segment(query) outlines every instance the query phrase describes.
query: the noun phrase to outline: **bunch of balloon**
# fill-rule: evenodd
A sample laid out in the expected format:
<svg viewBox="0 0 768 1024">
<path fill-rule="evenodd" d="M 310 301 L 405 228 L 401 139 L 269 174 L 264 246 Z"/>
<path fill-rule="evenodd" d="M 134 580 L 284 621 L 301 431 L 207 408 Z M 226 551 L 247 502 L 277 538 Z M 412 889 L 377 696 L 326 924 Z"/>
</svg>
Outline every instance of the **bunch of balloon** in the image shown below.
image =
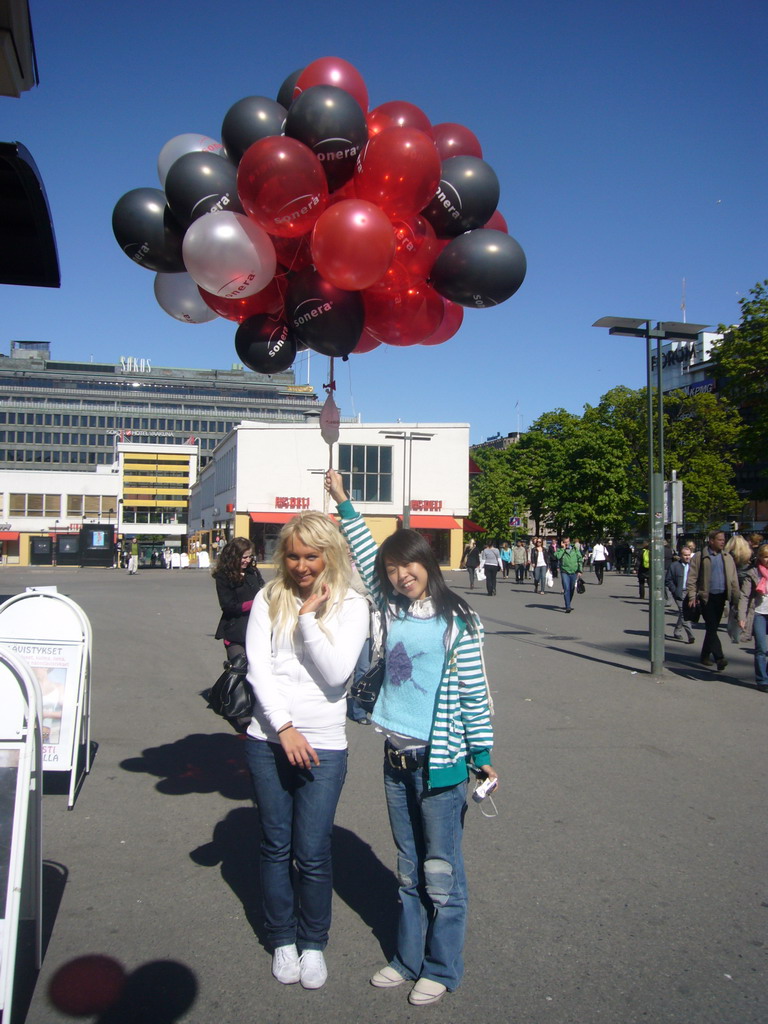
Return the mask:
<svg viewBox="0 0 768 1024">
<path fill-rule="evenodd" d="M 306 347 L 331 357 L 368 352 L 382 345 L 440 345 L 460 331 L 465 308 L 480 309 L 501 303 L 517 292 L 525 277 L 527 260 L 498 209 L 501 188 L 494 170 L 483 158 L 481 143 L 469 128 L 455 123 L 432 124 L 426 113 L 409 101 L 388 101 L 369 111 L 368 90 L 358 69 L 341 58 L 323 57 L 286 77 L 274 100 L 254 94 L 235 102 L 223 118 L 220 142 L 209 136 L 186 133 L 167 141 L 157 160 L 161 188 L 137 188 L 122 196 L 113 212 L 113 230 L 119 244 L 131 260 L 155 273 L 155 295 L 162 310 L 183 323 L 203 323 L 218 316 L 237 322 L 236 349 L 242 363 L 263 374 L 289 368 L 297 350 Z"/>
</svg>

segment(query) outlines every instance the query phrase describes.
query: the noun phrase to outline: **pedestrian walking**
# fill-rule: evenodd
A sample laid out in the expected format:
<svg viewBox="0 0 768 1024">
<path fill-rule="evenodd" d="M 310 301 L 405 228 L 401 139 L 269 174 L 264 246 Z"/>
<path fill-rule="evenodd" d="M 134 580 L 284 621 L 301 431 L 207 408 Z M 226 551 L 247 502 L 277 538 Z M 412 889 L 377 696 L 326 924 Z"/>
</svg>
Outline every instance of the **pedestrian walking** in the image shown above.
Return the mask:
<svg viewBox="0 0 768 1024">
<path fill-rule="evenodd" d="M 534 540 L 531 555 L 531 564 L 533 569 L 534 579 L 534 594 L 539 593 L 545 593 L 546 576 L 549 566 L 549 555 L 545 548 L 541 537 L 535 537 Z"/>
<path fill-rule="evenodd" d="M 644 541 L 637 549 L 635 553 L 635 568 L 638 579 L 639 598 L 644 600 L 646 588 L 649 584 L 650 568 L 650 559 L 651 555 L 648 541 Z"/>
<path fill-rule="evenodd" d="M 756 549 L 754 566 L 750 567 L 741 586 L 738 615 L 742 642 L 746 642 L 750 637 L 754 637 L 754 663 L 755 685 L 763 692 L 768 692 L 768 656 L 767 635 L 768 613 L 768 544 L 764 543 Z"/>
<path fill-rule="evenodd" d="M 593 545 L 591 556 L 591 562 L 598 585 L 602 585 L 604 573 L 608 557 L 608 552 L 606 547 L 600 539 Z"/>
<path fill-rule="evenodd" d="M 682 546 L 679 559 L 672 562 L 665 577 L 665 587 L 671 593 L 677 607 L 678 615 L 673 631 L 675 639 L 684 640 L 689 644 L 693 644 L 695 639 L 689 624 L 683 617 L 683 600 L 685 596 L 692 552 L 688 546 Z"/>
<path fill-rule="evenodd" d="M 505 579 L 509 576 L 512 564 L 513 553 L 508 542 L 504 541 L 500 550 L 503 578 Z"/>
<path fill-rule="evenodd" d="M 498 573 L 502 566 L 501 556 L 499 551 L 489 539 L 486 543 L 480 557 L 480 563 L 484 569 L 487 594 L 490 596 L 496 596 L 496 582 Z"/>
<path fill-rule="evenodd" d="M 718 630 L 726 602 L 737 607 L 740 595 L 736 565 L 731 555 L 725 552 L 725 535 L 723 531 L 713 530 L 709 533 L 707 544 L 691 559 L 686 591 L 690 604 L 700 605 L 705 628 L 705 635 L 700 657 L 702 665 L 712 665 L 713 657 L 718 671 L 723 671 L 727 665 L 727 660 L 724 656 Z"/>
<path fill-rule="evenodd" d="M 514 547 L 512 554 L 512 559 L 515 571 L 515 582 L 520 583 L 524 581 L 525 574 L 528 561 L 528 557 L 523 540 L 518 540 Z"/>
<path fill-rule="evenodd" d="M 470 541 L 465 550 L 465 566 L 468 573 L 470 589 L 475 589 L 476 572 L 480 564 L 480 552 L 474 539 Z"/>
<path fill-rule="evenodd" d="M 556 557 L 560 568 L 565 608 L 565 613 L 570 613 L 572 609 L 572 600 L 576 587 L 576 580 L 582 577 L 583 558 L 581 553 L 571 542 L 570 537 L 566 536 L 562 540 L 562 545 L 556 552 Z"/>
<path fill-rule="evenodd" d="M 340 474 L 330 469 L 325 478 L 360 572 L 386 621 L 385 676 L 372 718 L 385 735 L 384 785 L 392 833 L 398 853 L 399 917 L 394 956 L 370 980 L 375 988 L 392 988 L 415 979 L 409 998 L 411 1005 L 430 1005 L 458 986 L 463 975 L 463 950 L 467 912 L 467 889 L 461 843 L 470 765 L 488 780 L 498 781 L 491 763 L 491 705 L 482 654 L 483 628 L 477 615 L 462 598 L 448 588 L 431 547 L 416 530 L 403 529 L 388 537 L 378 550 L 364 521 L 348 500 Z"/>
</svg>

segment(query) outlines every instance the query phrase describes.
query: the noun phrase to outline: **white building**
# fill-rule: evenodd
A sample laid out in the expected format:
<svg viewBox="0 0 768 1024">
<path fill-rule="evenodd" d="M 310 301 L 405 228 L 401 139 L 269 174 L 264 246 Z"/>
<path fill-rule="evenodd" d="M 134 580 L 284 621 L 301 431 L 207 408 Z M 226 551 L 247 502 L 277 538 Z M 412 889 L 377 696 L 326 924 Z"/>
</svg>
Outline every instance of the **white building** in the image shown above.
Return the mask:
<svg viewBox="0 0 768 1024">
<path fill-rule="evenodd" d="M 419 529 L 429 541 L 442 565 L 458 567 L 463 545 L 464 518 L 468 513 L 468 424 L 341 423 L 338 444 L 333 446 L 332 465 L 344 474 L 356 508 L 364 515 L 377 541 L 395 531 L 407 510 L 412 528 Z M 324 489 L 324 475 L 329 465 L 329 449 L 315 423 L 275 425 L 263 422 L 243 422 L 221 442 L 190 492 L 189 531 L 196 543 L 216 546 L 217 539 L 245 536 L 252 538 L 260 559 L 270 560 L 281 525 L 306 508 L 334 512 Z"/>
<path fill-rule="evenodd" d="M 197 473 L 199 452 L 197 445 L 183 444 L 119 443 L 115 448 L 115 462 L 110 466 L 96 466 L 89 470 L 0 469 L 0 560 L 4 564 L 27 564 L 47 548 L 53 555 L 63 544 L 57 539 L 73 535 L 89 525 L 99 524 L 118 536 L 137 537 L 142 560 L 149 563 L 152 551 L 165 547 L 182 548 L 186 543 L 189 488 Z M 43 538 L 48 538 L 51 544 L 42 544 Z"/>
<path fill-rule="evenodd" d="M 716 392 L 716 380 L 713 375 L 711 360 L 712 350 L 723 335 L 704 331 L 695 340 L 687 341 L 678 340 L 666 342 L 662 346 L 662 388 L 665 393 L 675 390 L 682 390 L 689 395 L 701 392 Z M 652 369 L 655 387 L 656 358 L 655 349 L 652 358 Z"/>
</svg>

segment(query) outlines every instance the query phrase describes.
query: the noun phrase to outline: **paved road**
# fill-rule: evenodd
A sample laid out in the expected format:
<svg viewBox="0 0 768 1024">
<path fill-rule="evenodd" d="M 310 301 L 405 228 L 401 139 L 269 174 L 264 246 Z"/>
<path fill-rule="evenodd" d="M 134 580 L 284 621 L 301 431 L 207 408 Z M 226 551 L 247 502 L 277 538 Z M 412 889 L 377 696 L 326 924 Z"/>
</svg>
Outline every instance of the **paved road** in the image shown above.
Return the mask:
<svg viewBox="0 0 768 1024">
<path fill-rule="evenodd" d="M 466 977 L 461 988 L 430 1009 L 411 1008 L 403 990 L 376 991 L 366 983 L 392 946 L 395 906 L 394 858 L 380 783 L 381 742 L 369 726 L 350 725 L 350 770 L 335 828 L 336 893 L 327 987 L 314 993 L 274 983 L 260 925 L 254 819 L 242 757 L 242 741 L 222 727 L 196 694 L 220 671 L 214 587 L 206 572 L 146 570 L 132 577 L 114 570 L 0 569 L 0 594 L 53 583 L 83 607 L 94 629 L 93 735 L 99 751 L 72 812 L 64 796 L 47 793 L 44 806 L 48 946 L 30 1005 L 27 1024 L 56 1024 L 70 1019 L 51 1007 L 45 993 L 52 973 L 72 957 L 97 951 L 118 958 L 130 973 L 132 1009 L 102 1017 L 103 1024 L 332 1022 L 507 1021 L 529 1024 L 759 1024 L 768 1020 L 765 962 L 766 918 L 765 756 L 768 698 L 752 688 L 751 654 L 726 642 L 730 665 L 721 676 L 696 664 L 698 648 L 668 640 L 666 675 L 656 679 L 647 674 L 647 605 L 638 599 L 634 578 L 609 575 L 601 588 L 587 575 L 587 590 L 567 617 L 558 592 L 534 597 L 531 586 L 499 581 L 497 597 L 466 591 L 464 572 L 451 574 L 452 584 L 471 598 L 488 629 L 487 660 L 497 710 L 495 762 L 503 779 L 493 820 L 469 807 L 465 841 L 471 892 Z"/>
</svg>

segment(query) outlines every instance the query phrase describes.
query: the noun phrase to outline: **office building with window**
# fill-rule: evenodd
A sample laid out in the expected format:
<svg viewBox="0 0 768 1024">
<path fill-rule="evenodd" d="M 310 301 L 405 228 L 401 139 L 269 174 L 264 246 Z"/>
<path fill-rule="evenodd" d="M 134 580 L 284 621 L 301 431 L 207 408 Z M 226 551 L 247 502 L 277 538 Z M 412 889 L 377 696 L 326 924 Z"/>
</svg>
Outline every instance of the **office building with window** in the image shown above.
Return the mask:
<svg viewBox="0 0 768 1024">
<path fill-rule="evenodd" d="M 408 518 L 410 527 L 421 531 L 433 548 L 441 565 L 459 567 L 468 505 L 468 424 L 370 424 L 341 422 L 339 442 L 332 450 L 333 467 L 339 469 L 357 509 L 364 515 L 377 542 L 383 540 Z M 253 541 L 260 560 L 270 561 L 281 526 L 298 512 L 308 509 L 335 511 L 324 490 L 324 476 L 329 464 L 329 449 L 316 424 L 289 425 L 243 422 L 217 448 L 190 491 L 189 530 L 192 541 L 210 547 L 235 536 L 247 536 Z"/>
<path fill-rule="evenodd" d="M 88 548 L 94 527 L 101 527 L 111 546 L 134 537 L 139 545 L 140 564 L 149 565 L 166 548 L 180 552 L 187 547 L 189 489 L 197 476 L 198 450 L 195 444 L 162 445 L 118 443 L 114 465 L 81 470 L 29 469 L 0 470 L 0 564 L 89 564 Z M 73 557 L 66 560 L 56 556 L 65 553 Z"/>
<path fill-rule="evenodd" d="M 186 442 L 198 444 L 201 466 L 206 464 L 217 444 L 243 419 L 290 423 L 316 422 L 322 407 L 310 385 L 297 385 L 292 371 L 271 375 L 257 374 L 237 366 L 228 371 L 155 367 L 150 358 L 122 357 L 115 363 L 53 361 L 49 342 L 11 341 L 10 356 L 0 355 L 0 469 L 43 468 L 70 471 L 112 465 L 119 441 L 173 446 Z"/>
</svg>

